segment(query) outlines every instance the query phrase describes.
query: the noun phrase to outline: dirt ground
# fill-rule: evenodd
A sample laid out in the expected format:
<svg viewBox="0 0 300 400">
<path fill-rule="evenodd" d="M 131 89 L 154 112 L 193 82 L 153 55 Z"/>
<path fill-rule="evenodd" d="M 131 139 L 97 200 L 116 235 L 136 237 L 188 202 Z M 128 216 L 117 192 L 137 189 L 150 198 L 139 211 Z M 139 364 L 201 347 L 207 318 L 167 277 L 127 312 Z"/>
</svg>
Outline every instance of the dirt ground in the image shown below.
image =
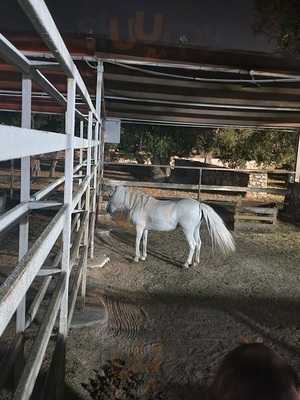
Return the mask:
<svg viewBox="0 0 300 400">
<path fill-rule="evenodd" d="M 203 242 L 200 265 L 187 270 L 181 268 L 187 254 L 187 245 L 180 229 L 166 233 L 150 232 L 147 262 L 133 263 L 135 233 L 134 228 L 124 219 L 108 221 L 104 226 L 102 217 L 102 224 L 96 227 L 96 254 L 90 265 L 97 265 L 106 253 L 111 261 L 102 268 L 90 270 L 88 280 L 88 303 L 92 305 L 103 301 L 107 311 L 107 321 L 89 328 L 71 330 L 67 345 L 66 400 L 92 400 L 82 385 L 108 360 L 118 358 L 124 360 L 135 370 L 146 374 L 149 386 L 154 392 L 162 390 L 165 400 L 187 400 L 200 398 L 224 355 L 243 339 L 263 341 L 289 360 L 300 373 L 300 289 L 298 272 L 300 263 L 300 228 L 280 222 L 272 232 L 259 233 L 254 231 L 234 232 L 237 252 L 226 258 L 212 251 L 206 229 L 202 226 L 201 233 Z M 16 263 L 17 245 L 17 227 L 1 239 L 0 262 L 1 266 L 0 283 L 5 278 L 7 270 Z M 34 241 L 47 222 L 47 217 L 40 215 L 32 216 L 30 242 Z"/>
<path fill-rule="evenodd" d="M 105 302 L 108 313 L 108 323 L 90 328 L 72 330 L 68 342 L 66 383 L 69 399 L 91 399 L 81 385 L 107 360 L 117 358 L 124 359 L 137 370 L 148 373 L 149 385 L 163 390 L 166 399 L 197 399 L 209 382 L 223 356 L 245 338 L 255 341 L 264 341 L 289 360 L 300 373 L 300 292 L 299 277 L 300 253 L 300 229 L 280 222 L 274 231 L 265 233 L 249 232 L 234 232 L 237 252 L 226 258 L 211 250 L 206 229 L 202 228 L 201 233 L 203 240 L 200 265 L 187 270 L 181 268 L 187 253 L 187 247 L 181 230 L 167 233 L 150 232 L 147 262 L 133 263 L 135 229 L 124 221 L 97 227 L 96 256 L 92 264 L 97 264 L 105 253 L 112 260 L 102 268 L 90 270 L 88 289 L 95 301 L 101 297 Z M 110 229 L 110 235 L 103 233 L 103 229 Z"/>
</svg>

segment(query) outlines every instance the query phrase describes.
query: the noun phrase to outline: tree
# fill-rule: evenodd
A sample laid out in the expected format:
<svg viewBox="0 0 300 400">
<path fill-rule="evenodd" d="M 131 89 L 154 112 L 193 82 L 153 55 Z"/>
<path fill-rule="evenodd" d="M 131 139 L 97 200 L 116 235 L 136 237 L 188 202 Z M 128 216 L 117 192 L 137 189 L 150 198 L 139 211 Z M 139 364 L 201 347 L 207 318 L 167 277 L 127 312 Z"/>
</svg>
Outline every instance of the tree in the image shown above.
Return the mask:
<svg viewBox="0 0 300 400">
<path fill-rule="evenodd" d="M 144 125 L 136 124 L 127 124 L 122 127 L 121 138 L 119 149 L 129 157 L 136 158 L 139 153 L 144 153 L 146 157 L 149 157 L 153 163 L 157 163 L 164 164 L 170 162 L 170 157 L 175 155 L 182 156 L 186 156 L 190 154 L 192 150 L 197 144 L 197 137 L 192 129 L 167 126 Z"/>
<path fill-rule="evenodd" d="M 255 161 L 260 164 L 279 166 L 285 166 L 292 169 L 295 163 L 298 132 L 293 132 L 273 129 L 257 130 L 251 128 L 245 129 L 228 128 L 224 129 L 170 127 L 143 125 L 133 125 L 123 125 L 120 146 L 120 150 L 132 158 L 136 158 L 138 153 L 142 153 L 151 159 L 152 163 L 160 164 L 164 164 L 169 162 L 171 156 L 177 155 L 183 157 L 196 153 L 205 155 L 213 154 L 233 167 L 244 166 L 247 161 Z"/>
<path fill-rule="evenodd" d="M 300 23 L 299 19 L 300 11 L 300 4 L 299 0 L 256 0 L 256 10 L 257 22 L 255 27 L 257 31 L 265 33 L 269 38 L 276 41 L 280 49 L 288 51 L 292 53 L 300 53 Z"/>
<path fill-rule="evenodd" d="M 248 161 L 255 161 L 260 164 L 279 166 L 283 166 L 293 169 L 296 158 L 296 152 L 298 136 L 298 132 L 294 132 L 272 129 L 259 130 L 251 129 L 218 129 L 218 135 L 216 149 L 218 152 L 219 158 L 233 166 L 243 166 Z"/>
</svg>

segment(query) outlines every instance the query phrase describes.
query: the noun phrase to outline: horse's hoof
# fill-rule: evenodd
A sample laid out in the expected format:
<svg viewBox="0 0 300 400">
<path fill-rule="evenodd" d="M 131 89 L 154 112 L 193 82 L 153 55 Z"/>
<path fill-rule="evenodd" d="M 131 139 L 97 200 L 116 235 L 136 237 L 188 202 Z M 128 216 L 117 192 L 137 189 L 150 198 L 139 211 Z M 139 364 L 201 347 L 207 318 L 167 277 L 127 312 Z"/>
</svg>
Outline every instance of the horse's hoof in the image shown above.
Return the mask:
<svg viewBox="0 0 300 400">
<path fill-rule="evenodd" d="M 141 259 L 143 261 L 147 260 L 146 259 L 146 257 L 142 256 Z"/>
<path fill-rule="evenodd" d="M 134 257 L 134 262 L 139 262 L 139 257 Z"/>
<path fill-rule="evenodd" d="M 189 269 L 190 268 L 189 264 L 184 264 L 183 267 L 185 269 Z"/>
</svg>

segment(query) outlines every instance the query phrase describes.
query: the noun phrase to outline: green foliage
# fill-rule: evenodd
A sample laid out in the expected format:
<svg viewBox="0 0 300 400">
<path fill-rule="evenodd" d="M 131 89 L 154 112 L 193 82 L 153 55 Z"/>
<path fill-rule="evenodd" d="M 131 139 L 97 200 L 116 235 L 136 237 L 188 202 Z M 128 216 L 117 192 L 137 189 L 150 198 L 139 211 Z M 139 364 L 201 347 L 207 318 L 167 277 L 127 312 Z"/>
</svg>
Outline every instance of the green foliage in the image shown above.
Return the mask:
<svg viewBox="0 0 300 400">
<path fill-rule="evenodd" d="M 35 114 L 32 121 L 32 125 L 35 129 L 44 130 L 55 132 L 63 132 L 64 130 L 64 116 L 62 115 L 49 115 Z"/>
<path fill-rule="evenodd" d="M 169 127 L 142 125 L 132 125 L 123 125 L 119 149 L 129 157 L 136 158 L 139 152 L 144 152 L 153 161 L 161 163 L 169 162 L 171 156 L 175 155 L 180 156 L 188 156 L 193 153 L 204 154 L 212 153 L 231 166 L 243 166 L 248 161 L 255 161 L 260 164 L 282 166 L 293 168 L 295 163 L 298 132 L 287 132 L 280 130 L 268 129 L 264 130 L 244 129 L 216 129 Z"/>
<path fill-rule="evenodd" d="M 129 157 L 134 158 L 138 152 L 145 152 L 151 160 L 163 163 L 168 162 L 171 156 L 174 155 L 184 156 L 189 154 L 193 146 L 195 146 L 197 140 L 196 136 L 192 134 L 191 130 L 174 127 L 164 126 L 157 126 L 134 124 L 127 124 L 122 127 L 121 138 L 119 149 Z"/>
<path fill-rule="evenodd" d="M 56 115 L 52 114 L 48 115 L 44 114 L 32 114 L 32 120 L 31 124 L 34 129 L 44 130 L 48 131 L 57 132 L 63 132 L 65 123 L 64 119 L 64 115 Z M 10 112 L 0 111 L 0 119 L 2 124 L 16 126 L 21 126 L 21 113 L 17 112 Z M 76 132 L 80 131 L 79 130 L 79 125 L 77 120 L 76 123 Z"/>
<path fill-rule="evenodd" d="M 300 53 L 300 4 L 299 0 L 256 0 L 256 9 L 257 19 L 256 30 L 264 33 L 271 39 L 276 40 L 280 49 L 287 50 L 294 53 Z"/>
<path fill-rule="evenodd" d="M 10 112 L 0 111 L 0 118 L 1 124 L 8 125 L 16 126 L 20 126 L 21 124 L 21 113 L 14 112 Z"/>
<path fill-rule="evenodd" d="M 298 132 L 288 132 L 280 130 L 270 129 L 263 130 L 243 129 L 218 129 L 217 150 L 221 159 L 227 162 L 232 166 L 243 166 L 245 162 L 253 160 L 260 164 L 280 166 L 285 166 L 290 168 L 294 167 L 296 156 L 296 151 L 298 136 Z"/>
</svg>

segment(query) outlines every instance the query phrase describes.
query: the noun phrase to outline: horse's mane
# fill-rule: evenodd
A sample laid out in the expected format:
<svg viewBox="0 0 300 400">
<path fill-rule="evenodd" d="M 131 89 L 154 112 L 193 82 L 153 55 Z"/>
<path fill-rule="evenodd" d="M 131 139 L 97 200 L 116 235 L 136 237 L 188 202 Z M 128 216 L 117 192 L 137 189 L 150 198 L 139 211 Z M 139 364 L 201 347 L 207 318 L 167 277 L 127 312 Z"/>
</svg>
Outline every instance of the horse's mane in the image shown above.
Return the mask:
<svg viewBox="0 0 300 400">
<path fill-rule="evenodd" d="M 142 192 L 136 191 L 131 191 L 127 189 L 129 188 L 125 188 L 124 195 L 124 201 L 129 211 L 131 219 L 134 215 L 138 214 L 144 210 L 149 204 L 153 198 L 153 197 Z"/>
</svg>

